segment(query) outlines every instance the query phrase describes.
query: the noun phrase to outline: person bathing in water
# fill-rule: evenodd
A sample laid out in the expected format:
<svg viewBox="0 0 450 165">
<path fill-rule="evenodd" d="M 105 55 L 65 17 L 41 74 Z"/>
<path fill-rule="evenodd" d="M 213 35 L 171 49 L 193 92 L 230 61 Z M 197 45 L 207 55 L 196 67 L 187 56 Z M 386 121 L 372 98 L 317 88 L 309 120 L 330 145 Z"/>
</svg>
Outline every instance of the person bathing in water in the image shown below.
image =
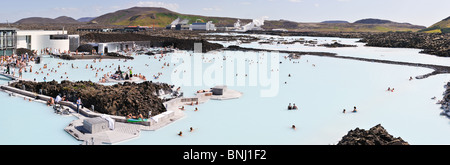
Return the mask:
<svg viewBox="0 0 450 165">
<path fill-rule="evenodd" d="M 390 89 L 392 88 L 388 87 L 387 91 L 394 92 L 394 88 Z"/>
<path fill-rule="evenodd" d="M 354 110 L 351 112 L 357 112 L 357 110 L 356 106 L 354 106 Z"/>
<path fill-rule="evenodd" d="M 289 103 L 288 108 L 288 110 L 291 110 L 292 108 L 291 103 Z"/>
</svg>

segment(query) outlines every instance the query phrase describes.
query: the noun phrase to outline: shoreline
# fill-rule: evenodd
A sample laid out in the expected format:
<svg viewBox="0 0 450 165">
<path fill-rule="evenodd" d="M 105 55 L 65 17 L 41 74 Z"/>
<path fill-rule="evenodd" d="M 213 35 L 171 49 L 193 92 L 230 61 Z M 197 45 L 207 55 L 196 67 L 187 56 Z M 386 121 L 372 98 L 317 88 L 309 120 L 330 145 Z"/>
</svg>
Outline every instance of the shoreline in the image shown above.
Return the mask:
<svg viewBox="0 0 450 165">
<path fill-rule="evenodd" d="M 450 35 L 448 34 L 427 33 L 413 32 L 381 32 L 377 33 L 371 32 L 299 32 L 295 31 L 285 32 L 263 31 L 249 31 L 242 34 L 262 34 L 266 35 L 289 36 L 300 36 L 323 37 L 353 38 L 357 38 L 361 39 L 357 42 L 362 42 L 366 43 L 366 46 L 384 47 L 393 48 L 412 48 L 423 49 L 419 53 L 428 54 L 444 57 L 450 57 L 450 49 L 447 44 L 450 40 Z"/>
<path fill-rule="evenodd" d="M 56 55 L 52 54 L 50 55 L 61 59 L 68 60 L 85 60 L 102 59 L 134 59 L 134 57 L 129 56 L 117 55 L 119 56 L 103 55 L 69 55 L 65 54 L 61 55 Z"/>
<path fill-rule="evenodd" d="M 222 50 L 241 51 L 262 51 L 286 53 L 291 54 L 288 56 L 292 59 L 298 59 L 303 55 L 307 55 L 324 57 L 337 58 L 342 59 L 355 60 L 369 62 L 373 62 L 386 64 L 399 65 L 417 67 L 421 67 L 433 69 L 434 71 L 424 75 L 419 75 L 414 78 L 419 79 L 423 79 L 433 75 L 450 73 L 450 66 L 445 66 L 428 64 L 416 63 L 407 62 L 393 61 L 388 60 L 372 59 L 356 57 L 343 56 L 339 56 L 338 57 L 336 53 L 322 52 L 311 52 L 293 51 L 277 50 L 265 49 L 245 48 L 237 46 L 233 46 L 231 47 L 225 48 Z"/>
</svg>

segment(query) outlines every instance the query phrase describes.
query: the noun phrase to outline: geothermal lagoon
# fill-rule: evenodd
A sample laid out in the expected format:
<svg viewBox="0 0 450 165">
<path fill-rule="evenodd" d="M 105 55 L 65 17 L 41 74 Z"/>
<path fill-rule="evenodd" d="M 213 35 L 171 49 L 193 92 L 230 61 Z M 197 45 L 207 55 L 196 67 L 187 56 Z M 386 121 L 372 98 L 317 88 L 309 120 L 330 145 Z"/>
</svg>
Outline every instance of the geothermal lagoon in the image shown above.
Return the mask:
<svg viewBox="0 0 450 165">
<path fill-rule="evenodd" d="M 348 131 L 357 128 L 368 129 L 380 123 L 393 136 L 402 138 L 410 144 L 450 144 L 450 119 L 441 115 L 440 105 L 436 104 L 445 90 L 444 86 L 450 78 L 449 74 L 437 74 L 424 79 L 409 80 L 409 78 L 430 73 L 432 69 L 419 67 L 396 65 L 305 55 L 298 59 L 285 58 L 287 53 L 242 51 L 224 51 L 220 50 L 206 53 L 195 53 L 191 51 L 177 51 L 167 54 L 162 61 L 146 55 L 134 55 L 134 60 L 105 60 L 93 62 L 92 60 L 77 60 L 69 61 L 45 56 L 40 64 L 33 64 L 33 72 L 24 72 L 23 79 L 40 81 L 63 80 L 78 81 L 83 80 L 97 82 L 102 75 L 113 71 L 119 64 L 122 68 L 133 67 L 133 73 L 142 73 L 149 81 L 180 85 L 185 96 L 193 96 L 197 90 L 208 89 L 216 85 L 226 84 L 228 88 L 242 92 L 243 96 L 237 99 L 220 101 L 214 100 L 195 106 L 185 106 L 185 117 L 155 131 L 143 131 L 138 138 L 120 143 L 126 145 L 148 144 L 153 145 L 179 145 L 209 144 L 239 145 L 243 144 L 258 145 L 336 144 Z M 41 144 L 74 145 L 81 144 L 62 129 L 76 117 L 55 115 L 52 108 L 40 103 L 26 101 L 0 92 L 1 112 L 10 118 L 0 121 L 0 128 L 3 132 L 0 140 L 0 144 Z M 288 40 L 303 38 L 307 40 L 317 40 L 318 44 L 329 43 L 335 40 L 345 44 L 357 45 L 357 47 L 336 48 L 312 47 L 297 43 L 293 44 L 274 44 L 244 43 L 213 41 L 225 46 L 239 44 L 240 47 L 276 50 L 333 52 L 340 56 L 346 56 L 441 65 L 450 66 L 450 59 L 419 53 L 419 49 L 380 48 L 363 46 L 363 43 L 357 43 L 358 39 L 350 39 L 319 37 L 283 37 Z M 299 110 L 286 110 L 289 103 L 295 103 Z M 47 63 L 47 68 L 41 75 L 34 74 Z M 262 40 L 272 37 L 279 38 L 279 36 L 255 35 Z M 394 92 L 385 91 L 388 87 L 395 88 Z M 355 105 L 358 110 L 357 114 L 351 112 Z M 19 118 L 29 122 L 13 122 Z M 162 72 L 158 80 L 152 77 Z M 164 63 L 170 63 L 169 67 L 162 68 Z M 183 130 L 182 138 L 176 134 Z M 194 132 L 189 132 L 190 127 L 194 128 Z M 50 72 L 51 67 L 58 71 Z M 0 80 L 4 84 L 8 81 Z M 296 125 L 295 130 L 290 127 Z M 193 111 L 196 106 L 199 110 Z"/>
</svg>

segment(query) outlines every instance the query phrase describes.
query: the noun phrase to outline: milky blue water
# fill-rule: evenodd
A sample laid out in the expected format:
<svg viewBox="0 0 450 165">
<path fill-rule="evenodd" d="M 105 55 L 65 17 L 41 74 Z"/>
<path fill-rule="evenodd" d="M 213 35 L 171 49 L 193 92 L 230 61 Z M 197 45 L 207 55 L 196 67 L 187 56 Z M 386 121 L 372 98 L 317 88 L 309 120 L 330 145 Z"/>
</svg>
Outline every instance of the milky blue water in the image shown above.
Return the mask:
<svg viewBox="0 0 450 165">
<path fill-rule="evenodd" d="M 61 116 L 54 113 L 52 108 L 40 103 L 26 101 L 18 97 L 11 97 L 6 93 L 0 91 L 0 101 L 2 118 L 0 121 L 0 129 L 1 133 L 0 140 L 0 145 L 49 145 L 72 144 L 74 145 L 81 144 L 63 130 L 70 122 L 76 118 L 72 116 Z M 5 83 L 5 81 L 0 81 L 0 83 Z"/>
<path fill-rule="evenodd" d="M 139 138 L 120 143 L 126 144 L 335 144 L 350 130 L 357 127 L 365 129 L 380 124 L 396 137 L 400 136 L 411 144 L 450 144 L 450 119 L 439 115 L 439 106 L 431 97 L 442 98 L 443 86 L 450 79 L 448 74 L 432 76 L 426 79 L 408 81 L 409 77 L 430 73 L 431 69 L 311 56 L 304 56 L 298 60 L 285 59 L 286 54 L 278 54 L 281 64 L 269 62 L 275 58 L 276 54 L 251 52 L 212 52 L 202 55 L 196 55 L 191 52 L 178 51 L 159 60 L 145 55 L 135 56 L 135 60 L 104 60 L 95 63 L 91 60 L 67 61 L 48 57 L 40 64 L 34 64 L 32 73 L 24 73 L 24 78 L 32 80 L 43 81 L 43 77 L 60 81 L 66 79 L 77 81 L 88 80 L 97 81 L 104 74 L 113 72 L 120 64 L 122 69 L 133 66 L 133 73 L 140 73 L 146 76 L 148 80 L 180 85 L 186 96 L 192 96 L 197 90 L 210 88 L 215 85 L 227 84 L 229 88 L 243 92 L 243 96 L 238 99 L 218 101 L 214 99 L 194 107 L 186 106 L 185 117 L 156 131 L 143 131 Z M 1 136 L 0 143 L 5 144 L 80 144 L 62 129 L 74 118 L 55 115 L 52 110 L 43 104 L 25 101 L 0 93 L 1 113 L 9 115 L 8 120 L 0 121 L 0 129 L 15 136 Z M 339 48 L 307 47 L 300 45 L 272 45 L 264 48 L 271 48 L 311 51 L 326 51 L 335 52 L 339 55 L 355 55 L 373 57 L 382 51 L 384 55 L 375 58 L 395 58 L 400 61 L 410 60 L 402 55 L 409 54 L 419 56 L 429 62 L 446 63 L 447 59 L 438 61 L 430 55 L 416 54 L 419 50 L 411 49 L 372 48 L 360 45 L 356 48 Z M 237 57 L 244 57 L 244 71 L 239 70 Z M 300 110 L 292 111 L 286 110 L 288 103 L 295 103 Z M 33 74 L 45 64 L 49 65 L 43 74 Z M 269 97 L 262 97 L 262 90 L 274 89 Z M 34 124 L 19 123 L 11 125 L 17 117 Z M 356 39 L 338 39 L 345 43 L 358 44 Z M 336 38 L 315 38 L 322 42 L 330 41 Z M 151 78 L 159 72 L 163 73 L 158 80 Z M 48 131 L 47 135 L 31 136 L 43 131 Z M 257 42 L 240 46 L 260 46 Z M 386 92 L 387 87 L 395 88 L 395 92 Z M 358 109 L 358 113 L 350 113 L 355 105 Z M 222 68 L 224 73 L 214 74 L 209 71 L 220 71 Z M 208 81 L 219 77 L 222 77 L 222 81 Z M 233 60 L 235 65 L 231 66 L 225 62 Z M 169 67 L 161 68 L 165 62 L 170 63 Z M 250 70 L 253 66 L 258 66 L 255 73 Z M 200 68 L 196 58 L 203 61 Z M 183 130 L 183 137 L 176 135 Z M 190 127 L 194 128 L 194 132 L 189 132 Z M 197 106 L 200 111 L 192 111 Z M 296 125 L 296 130 L 292 129 L 292 125 Z M 344 108 L 348 113 L 341 113 Z M 227 57 L 226 61 L 222 60 L 223 56 Z M 73 62 L 75 69 L 70 66 Z M 51 72 L 52 68 L 58 72 Z M 417 62 L 422 60 L 414 58 Z"/>
</svg>

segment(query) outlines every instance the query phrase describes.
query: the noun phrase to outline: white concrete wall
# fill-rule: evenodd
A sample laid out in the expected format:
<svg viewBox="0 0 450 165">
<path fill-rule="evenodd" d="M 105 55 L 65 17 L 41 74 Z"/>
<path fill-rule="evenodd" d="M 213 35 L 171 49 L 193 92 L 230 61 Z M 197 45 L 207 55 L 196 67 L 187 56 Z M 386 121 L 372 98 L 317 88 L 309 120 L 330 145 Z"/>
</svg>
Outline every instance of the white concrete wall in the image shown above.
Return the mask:
<svg viewBox="0 0 450 165">
<path fill-rule="evenodd" d="M 207 26 L 205 25 L 195 25 L 191 24 L 190 27 L 191 30 L 207 30 Z"/>
<path fill-rule="evenodd" d="M 42 49 L 51 48 L 53 51 L 53 53 L 58 52 L 59 54 L 59 50 L 62 54 L 65 51 L 69 51 L 69 39 L 57 40 L 50 40 L 50 35 L 67 34 L 67 31 L 55 31 L 33 30 L 18 30 L 17 33 L 17 48 L 27 48 L 26 37 L 27 35 L 31 36 L 31 50 L 35 50 L 40 54 Z"/>
<path fill-rule="evenodd" d="M 98 53 L 104 53 L 104 48 L 107 47 L 108 47 L 108 51 L 109 53 L 114 52 L 122 51 L 122 50 L 126 50 L 126 45 L 128 45 L 128 49 L 132 50 L 135 45 L 132 41 L 128 42 L 117 42 L 103 43 L 99 43 L 98 46 Z M 121 45 L 122 45 L 122 49 L 121 50 Z"/>
</svg>

